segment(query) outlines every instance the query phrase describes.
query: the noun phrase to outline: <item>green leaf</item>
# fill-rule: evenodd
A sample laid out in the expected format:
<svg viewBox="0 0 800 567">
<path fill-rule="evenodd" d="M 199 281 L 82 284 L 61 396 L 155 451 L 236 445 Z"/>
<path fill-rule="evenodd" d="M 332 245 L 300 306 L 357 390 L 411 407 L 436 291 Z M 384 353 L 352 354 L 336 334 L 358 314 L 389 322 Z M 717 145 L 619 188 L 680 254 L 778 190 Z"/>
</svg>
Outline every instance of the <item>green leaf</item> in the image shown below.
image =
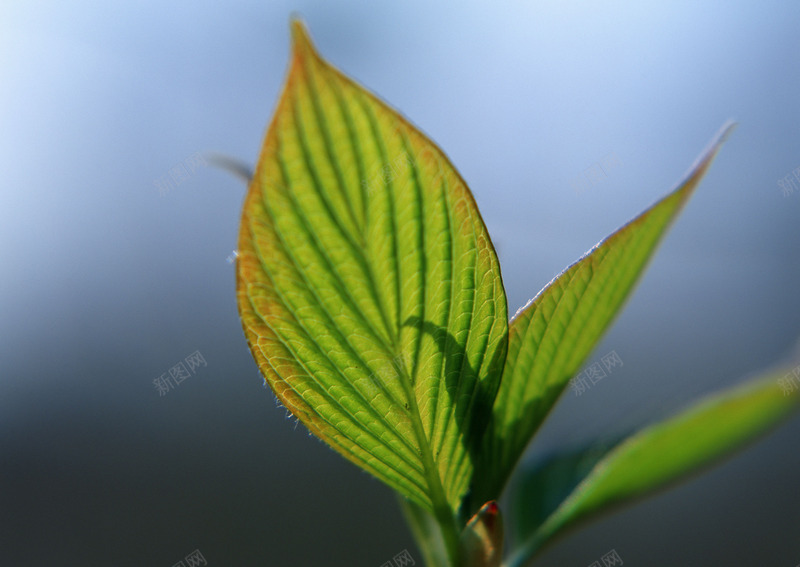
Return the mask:
<svg viewBox="0 0 800 567">
<path fill-rule="evenodd" d="M 507 307 L 496 254 L 470 191 L 443 153 L 399 114 L 323 60 L 314 49 L 301 22 L 293 22 L 293 52 L 289 73 L 246 197 L 241 222 L 237 276 L 237 298 L 245 335 L 262 374 L 282 403 L 315 434 L 340 453 L 434 515 L 441 525 L 450 524 L 449 550 L 458 547 L 454 516 L 470 483 L 475 452 L 498 387 L 507 341 Z"/>
<path fill-rule="evenodd" d="M 498 497 L 524 449 L 555 403 L 570 379 L 582 365 L 629 295 L 664 233 L 690 196 L 733 126 L 727 125 L 690 171 L 686 179 L 675 190 L 601 242 L 552 281 L 515 315 L 510 325 L 508 351 L 500 389 L 496 398 L 492 417 L 483 441 L 482 460 L 474 476 L 471 503 L 475 505 Z"/>
<path fill-rule="evenodd" d="M 524 540 L 532 533 L 553 513 L 594 467 L 619 441 L 603 440 L 594 442 L 580 449 L 558 450 L 523 466 L 521 471 L 515 476 L 514 486 L 511 490 L 510 504 L 512 508 L 514 541 Z"/>
<path fill-rule="evenodd" d="M 613 506 L 642 497 L 705 467 L 732 453 L 771 429 L 800 408 L 800 394 L 789 395 L 779 382 L 782 372 L 768 374 L 711 396 L 674 417 L 646 428 L 628 438 L 599 459 L 592 469 L 548 518 L 534 529 L 506 563 L 510 567 L 520 567 L 547 543 L 566 529 Z M 549 466 L 558 468 L 563 465 L 553 460 Z"/>
</svg>

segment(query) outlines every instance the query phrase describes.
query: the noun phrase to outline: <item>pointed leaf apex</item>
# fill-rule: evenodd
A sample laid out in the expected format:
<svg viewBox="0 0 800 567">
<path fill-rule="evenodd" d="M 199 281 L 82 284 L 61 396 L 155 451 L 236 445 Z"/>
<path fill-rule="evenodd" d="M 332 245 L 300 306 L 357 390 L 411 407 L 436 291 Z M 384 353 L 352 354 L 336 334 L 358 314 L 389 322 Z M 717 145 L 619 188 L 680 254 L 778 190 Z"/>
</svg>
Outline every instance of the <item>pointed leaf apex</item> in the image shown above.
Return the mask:
<svg viewBox="0 0 800 567">
<path fill-rule="evenodd" d="M 298 16 L 293 16 L 290 22 L 292 38 L 292 51 L 295 56 L 312 55 L 316 55 L 316 50 L 311 40 L 308 29 L 302 19 Z"/>
<path fill-rule="evenodd" d="M 679 185 L 688 187 L 685 193 L 685 199 L 687 199 L 693 191 L 698 182 L 702 179 L 711 163 L 716 156 L 722 146 L 727 140 L 738 124 L 730 119 L 721 128 L 706 148 L 692 165 L 682 181 Z"/>
</svg>

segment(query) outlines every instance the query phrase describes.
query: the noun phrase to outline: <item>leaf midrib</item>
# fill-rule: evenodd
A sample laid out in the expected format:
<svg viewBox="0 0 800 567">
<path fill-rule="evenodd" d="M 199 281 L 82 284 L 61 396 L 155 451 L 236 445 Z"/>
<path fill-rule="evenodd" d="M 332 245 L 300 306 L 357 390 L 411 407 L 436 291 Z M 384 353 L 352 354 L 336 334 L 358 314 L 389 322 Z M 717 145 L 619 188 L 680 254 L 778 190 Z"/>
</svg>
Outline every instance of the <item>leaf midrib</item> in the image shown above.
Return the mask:
<svg viewBox="0 0 800 567">
<path fill-rule="evenodd" d="M 318 171 L 308 146 L 306 133 L 297 107 L 293 106 L 292 110 L 294 127 L 297 134 L 305 165 L 316 191 L 324 206 L 328 216 L 336 227 L 368 277 L 370 293 L 381 314 L 383 322 L 390 330 L 383 307 L 383 303 L 378 296 L 374 274 L 361 249 L 356 246 L 348 232 L 342 225 L 322 189 Z M 412 424 L 417 440 L 424 473 L 428 484 L 429 493 L 436 513 L 441 516 L 443 509 L 449 518 L 453 517 L 445 494 L 441 478 L 433 458 L 433 454 L 425 432 L 416 398 L 412 390 L 414 381 L 404 372 L 402 382 Z M 388 356 L 397 356 L 398 352 L 397 344 L 387 344 L 358 307 L 343 280 L 308 225 L 308 221 L 295 199 L 291 195 L 291 191 L 287 191 L 296 215 L 302 220 L 303 228 L 319 255 L 324 259 L 326 266 L 335 277 L 341 294 L 346 297 L 350 306 L 367 328 L 371 330 L 374 337 L 379 340 Z M 322 133 L 328 160 L 336 173 L 341 192 L 343 183 L 340 165 L 334 157 L 326 120 L 319 112 L 319 103 L 315 89 L 309 80 L 309 95 L 313 102 L 316 120 Z M 359 101 L 368 119 L 375 144 L 379 149 L 383 165 L 387 164 L 385 147 L 381 136 L 377 135 L 377 127 L 376 118 L 368 107 Z M 400 302 L 401 298 L 399 282 L 402 278 L 401 266 L 397 260 L 396 248 L 397 228 L 395 215 L 391 214 L 393 229 L 392 237 L 397 276 L 398 324 L 400 323 Z M 421 189 L 417 175 L 415 159 L 413 165 L 415 187 L 420 208 L 424 208 L 424 201 L 421 196 Z M 385 419 L 381 419 L 410 450 L 415 451 L 414 447 L 394 428 Z M 284 249 L 292 260 L 298 273 L 305 279 L 305 275 L 290 250 L 281 239 Z M 365 368 L 370 368 L 364 362 L 346 338 L 339 333 L 347 345 L 351 355 L 362 362 Z M 363 155 L 357 147 L 353 147 L 360 170 L 364 169 Z M 412 367 L 416 372 L 421 341 L 417 340 Z M 284 186 L 288 187 L 288 177 L 283 160 L 279 159 Z M 309 287 L 329 321 L 333 322 L 330 315 L 310 285 Z M 423 279 L 421 306 L 424 320 L 425 301 L 424 296 L 424 286 L 425 268 L 420 275 Z M 400 408 L 404 407 L 383 387 L 384 392 L 390 400 Z M 424 250 L 424 230 L 420 230 L 420 249 Z M 413 155 L 408 149 L 407 138 L 403 137 L 404 147 L 407 155 Z M 393 180 L 389 179 L 384 181 L 389 187 L 389 196 L 393 194 L 391 187 Z M 322 385 L 307 372 L 318 386 L 327 392 Z M 423 266 L 427 263 L 424 253 L 421 258 Z M 262 201 L 266 209 L 273 215 L 266 202 Z M 353 140 L 352 133 L 348 122 L 348 133 Z M 390 206 L 394 211 L 394 201 L 390 198 Z M 301 325 L 309 338 L 309 332 Z M 369 407 L 374 415 L 380 415 Z M 329 363 L 333 364 L 327 356 L 324 356 Z M 359 396 L 368 404 L 359 391 Z M 424 212 L 420 215 L 424 220 Z"/>
</svg>

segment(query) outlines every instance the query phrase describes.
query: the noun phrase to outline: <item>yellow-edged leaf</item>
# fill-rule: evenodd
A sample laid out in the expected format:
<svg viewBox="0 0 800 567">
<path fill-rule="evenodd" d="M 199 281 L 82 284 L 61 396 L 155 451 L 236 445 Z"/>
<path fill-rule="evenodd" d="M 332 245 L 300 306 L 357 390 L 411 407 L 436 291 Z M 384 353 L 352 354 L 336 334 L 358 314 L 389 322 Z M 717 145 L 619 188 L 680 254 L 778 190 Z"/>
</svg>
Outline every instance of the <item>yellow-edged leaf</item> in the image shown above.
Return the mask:
<svg viewBox="0 0 800 567">
<path fill-rule="evenodd" d="M 314 49 L 301 22 L 294 21 L 290 70 L 245 200 L 239 238 L 237 298 L 245 335 L 262 374 L 281 402 L 315 434 L 345 456 L 445 522 L 452 521 L 471 480 L 475 447 L 497 389 L 507 346 L 507 307 L 496 255 L 473 198 L 464 181 L 436 145 L 391 108 L 327 63 Z"/>
</svg>

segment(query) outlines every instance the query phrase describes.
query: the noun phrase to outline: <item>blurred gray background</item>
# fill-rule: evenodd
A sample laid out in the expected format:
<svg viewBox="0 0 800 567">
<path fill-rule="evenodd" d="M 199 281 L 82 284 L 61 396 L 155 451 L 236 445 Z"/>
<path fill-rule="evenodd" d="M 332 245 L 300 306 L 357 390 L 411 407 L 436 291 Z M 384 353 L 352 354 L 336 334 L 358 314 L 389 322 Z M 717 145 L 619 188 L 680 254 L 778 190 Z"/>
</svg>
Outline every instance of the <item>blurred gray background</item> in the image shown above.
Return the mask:
<svg viewBox="0 0 800 567">
<path fill-rule="evenodd" d="M 624 364 L 580 397 L 567 392 L 529 455 L 615 433 L 669 414 L 697 397 L 789 357 L 800 334 L 800 4 L 790 1 L 706 3 L 442 2 L 303 1 L 69 3 L 4 1 L 0 13 L 0 564 L 12 566 L 172 566 L 199 549 L 209 566 L 380 566 L 405 549 L 422 562 L 389 490 L 314 439 L 279 407 L 263 384 L 242 335 L 234 295 L 234 252 L 244 183 L 201 160 L 211 150 L 254 164 L 283 80 L 288 58 L 290 13 L 302 14 L 319 49 L 328 59 L 396 107 L 441 145 L 471 186 L 498 249 L 512 313 L 576 257 L 675 185 L 725 120 L 737 119 L 739 126 L 662 247 L 631 301 L 589 362 L 615 351 Z M 751 449 L 701 477 L 605 519 L 558 542 L 535 565 L 585 567 L 614 548 L 627 566 L 754 565 L 791 567 L 800 563 L 799 420 L 795 419 Z M 161 396 L 153 382 L 183 362 L 187 378 Z"/>
</svg>

